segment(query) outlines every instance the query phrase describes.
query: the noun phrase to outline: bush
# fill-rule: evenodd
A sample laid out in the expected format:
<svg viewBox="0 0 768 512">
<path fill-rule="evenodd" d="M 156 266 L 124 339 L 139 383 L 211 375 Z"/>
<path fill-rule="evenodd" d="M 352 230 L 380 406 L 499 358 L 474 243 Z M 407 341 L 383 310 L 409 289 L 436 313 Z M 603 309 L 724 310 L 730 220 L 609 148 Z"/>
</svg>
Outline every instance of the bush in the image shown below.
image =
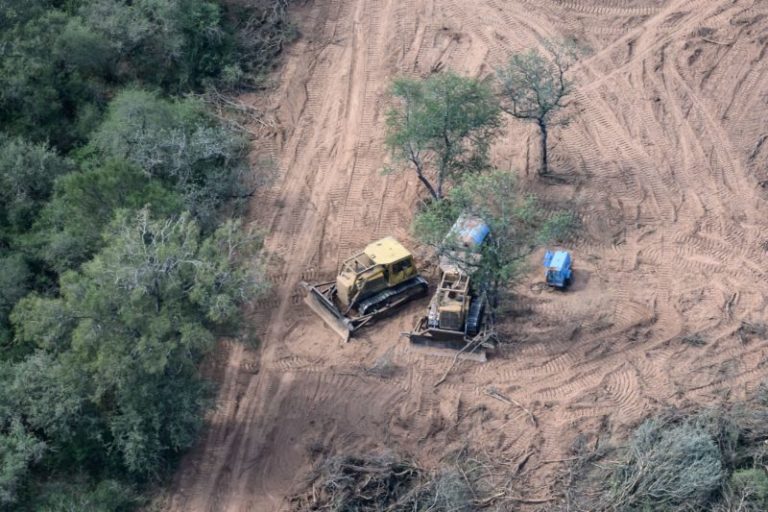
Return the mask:
<svg viewBox="0 0 768 512">
<path fill-rule="evenodd" d="M 721 487 L 726 475 L 724 470 L 720 451 L 710 432 L 691 421 L 671 426 L 660 420 L 652 419 L 642 423 L 635 432 L 629 444 L 626 459 L 615 469 L 613 477 L 613 489 L 609 497 L 613 508 L 621 510 L 643 510 L 646 506 L 657 510 L 673 510 L 684 503 L 689 508 L 701 507 L 708 503 Z"/>
<path fill-rule="evenodd" d="M 103 480 L 95 485 L 88 483 L 87 479 L 78 477 L 73 480 L 56 480 L 43 484 L 34 490 L 35 496 L 28 505 L 24 508 L 24 512 L 69 512 L 79 511 L 100 512 L 127 512 L 135 509 L 142 501 L 132 487 L 112 479 Z"/>
<path fill-rule="evenodd" d="M 105 120 L 94 135 L 89 149 L 101 161 L 124 160 L 139 169 L 150 179 L 157 180 L 166 187 L 179 193 L 183 198 L 183 207 L 195 217 L 204 229 L 211 230 L 221 219 L 222 208 L 240 206 L 252 191 L 247 180 L 252 172 L 247 162 L 248 144 L 243 137 L 219 123 L 206 114 L 201 104 L 193 100 L 169 101 L 142 90 L 127 90 L 119 94 L 111 103 Z"/>
<path fill-rule="evenodd" d="M 420 493 L 416 510 L 430 510 L 450 512 L 469 512 L 475 509 L 473 505 L 473 490 L 458 470 L 451 468 L 439 470 Z"/>
<path fill-rule="evenodd" d="M 728 488 L 729 492 L 735 499 L 744 503 L 749 507 L 749 510 L 766 510 L 768 507 L 768 476 L 764 469 L 751 468 L 753 469 L 741 469 L 734 472 L 730 479 Z"/>
<path fill-rule="evenodd" d="M 0 133 L 0 242 L 11 242 L 11 237 L 28 231 L 42 207 L 49 198 L 53 190 L 53 185 L 56 178 L 71 171 L 72 167 L 70 162 L 60 157 L 43 144 L 33 144 L 20 138 L 7 137 Z"/>
</svg>

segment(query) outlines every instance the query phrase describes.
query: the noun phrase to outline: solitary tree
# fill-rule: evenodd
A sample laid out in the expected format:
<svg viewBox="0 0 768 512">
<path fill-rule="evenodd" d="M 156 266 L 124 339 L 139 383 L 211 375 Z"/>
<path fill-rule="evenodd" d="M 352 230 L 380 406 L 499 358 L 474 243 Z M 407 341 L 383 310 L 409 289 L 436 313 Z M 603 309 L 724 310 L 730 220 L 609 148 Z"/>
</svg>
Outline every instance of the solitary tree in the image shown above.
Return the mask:
<svg viewBox="0 0 768 512">
<path fill-rule="evenodd" d="M 573 42 L 553 43 L 549 42 L 544 45 L 548 56 L 535 49 L 513 55 L 506 67 L 496 71 L 501 84 L 501 108 L 507 113 L 518 119 L 535 122 L 539 129 L 541 150 L 541 163 L 539 174 L 546 174 L 548 170 L 548 133 L 551 126 L 568 122 L 566 117 L 557 115 L 565 104 L 565 98 L 573 91 L 573 82 L 566 78 L 566 73 L 576 61 L 579 53 L 577 48 Z"/>
<path fill-rule="evenodd" d="M 434 247 L 440 252 L 462 250 L 458 241 L 446 236 L 456 219 L 463 213 L 481 217 L 490 227 L 490 234 L 481 247 L 481 258 L 461 262 L 467 271 L 472 273 L 474 286 L 487 292 L 492 305 L 496 303 L 500 291 L 511 283 L 526 258 L 537 245 L 564 236 L 570 224 L 571 215 L 567 213 L 548 213 L 537 205 L 536 198 L 521 191 L 513 174 L 496 170 L 491 172 L 468 175 L 460 183 L 453 187 L 444 201 L 432 203 L 416 216 L 413 226 L 414 233 L 421 241 Z"/>
<path fill-rule="evenodd" d="M 419 179 L 433 197 L 439 199 L 443 197 L 445 183 L 454 180 L 463 173 L 486 168 L 488 164 L 488 151 L 491 140 L 499 126 L 500 109 L 491 89 L 486 83 L 449 72 L 434 75 L 424 80 L 401 78 L 394 81 L 392 92 L 398 103 L 388 114 L 387 120 L 388 128 L 387 144 L 397 159 L 412 165 Z"/>
</svg>

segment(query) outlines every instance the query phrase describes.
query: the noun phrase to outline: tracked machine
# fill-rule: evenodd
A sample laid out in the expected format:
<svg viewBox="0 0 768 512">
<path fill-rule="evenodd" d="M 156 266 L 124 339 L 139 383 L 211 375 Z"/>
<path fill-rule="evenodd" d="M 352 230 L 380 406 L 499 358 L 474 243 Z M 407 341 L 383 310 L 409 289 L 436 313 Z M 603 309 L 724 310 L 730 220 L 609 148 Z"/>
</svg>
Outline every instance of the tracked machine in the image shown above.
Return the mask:
<svg viewBox="0 0 768 512">
<path fill-rule="evenodd" d="M 418 273 L 412 254 L 394 238 L 388 237 L 370 244 L 361 252 L 344 261 L 335 281 L 317 284 L 301 283 L 308 292 L 304 302 L 347 342 L 353 333 L 376 318 L 383 316 L 407 302 L 428 295 L 428 283 Z"/>
<path fill-rule="evenodd" d="M 495 338 L 493 328 L 487 320 L 486 311 L 487 296 L 480 290 L 473 290 L 471 284 L 471 268 L 478 263 L 480 257 L 479 249 L 489 231 L 488 227 L 480 218 L 469 216 L 462 216 L 456 222 L 445 239 L 455 248 L 440 257 L 440 282 L 430 302 L 426 316 L 420 318 L 412 331 L 405 334 L 413 345 L 427 347 L 481 361 L 486 361 L 486 353 L 495 347 Z"/>
</svg>

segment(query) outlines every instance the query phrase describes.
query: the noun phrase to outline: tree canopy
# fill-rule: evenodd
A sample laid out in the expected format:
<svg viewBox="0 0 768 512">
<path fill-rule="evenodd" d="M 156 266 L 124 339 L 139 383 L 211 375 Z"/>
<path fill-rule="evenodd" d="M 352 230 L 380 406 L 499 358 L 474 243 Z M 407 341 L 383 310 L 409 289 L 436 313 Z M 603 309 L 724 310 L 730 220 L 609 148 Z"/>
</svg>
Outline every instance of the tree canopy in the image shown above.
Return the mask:
<svg viewBox="0 0 768 512">
<path fill-rule="evenodd" d="M 396 160 L 412 166 L 420 181 L 433 197 L 438 199 L 443 197 L 445 183 L 457 181 L 462 174 L 487 168 L 489 146 L 500 125 L 500 109 L 491 89 L 485 82 L 448 72 L 433 75 L 424 80 L 401 78 L 394 81 L 391 92 L 397 103 L 387 114 L 388 132 L 386 142 Z"/>
<path fill-rule="evenodd" d="M 472 282 L 478 292 L 482 288 L 495 300 L 500 290 L 511 282 L 521 269 L 526 258 L 537 245 L 566 235 L 571 222 L 570 214 L 563 212 L 550 213 L 541 208 L 533 195 L 524 193 L 520 188 L 514 174 L 495 170 L 490 172 L 468 175 L 451 189 L 443 201 L 432 202 L 416 215 L 413 225 L 413 232 L 419 240 L 436 248 L 438 252 L 461 251 L 458 240 L 446 237 L 455 221 L 464 213 L 482 218 L 490 227 L 490 234 L 481 247 L 481 259 L 461 262 L 473 276 Z"/>
<path fill-rule="evenodd" d="M 501 87 L 501 108 L 515 118 L 536 123 L 540 133 L 541 155 L 540 174 L 546 174 L 548 170 L 548 130 L 554 122 L 564 123 L 568 118 L 562 117 L 556 122 L 556 116 L 565 107 L 565 99 L 573 91 L 573 83 L 565 75 L 575 63 L 581 50 L 572 42 L 555 42 L 547 41 L 544 46 L 547 53 L 534 49 L 512 55 L 506 67 L 499 69 L 497 73 Z"/>
<path fill-rule="evenodd" d="M 269 179 L 269 169 L 249 162 L 249 141 L 242 130 L 203 100 L 233 91 L 259 88 L 277 53 L 294 32 L 286 18 L 286 0 L 270 0 L 247 4 L 206 0 L 8 0 L 0 3 L 0 510 L 40 511 L 83 510 L 129 510 L 141 503 L 142 486 L 162 476 L 181 451 L 192 443 L 209 402 L 209 386 L 197 367 L 218 336 L 239 336 L 242 305 L 263 291 L 266 281 L 260 273 L 260 237 L 244 229 L 238 218 L 255 189 Z"/>
<path fill-rule="evenodd" d="M 207 386 L 197 370 L 201 358 L 212 348 L 216 334 L 231 334 L 239 319 L 239 307 L 263 289 L 264 279 L 238 265 L 239 260 L 252 257 L 261 245 L 259 237 L 244 232 L 238 221 L 228 221 L 207 237 L 187 213 L 175 218 L 154 220 L 146 208 L 134 214 L 122 209 L 106 231 L 104 248 L 78 270 L 62 274 L 59 296 L 26 295 L 15 307 L 11 316 L 17 340 L 31 354 L 20 363 L 1 366 L 5 383 L 0 390 L 1 420 L 5 422 L 0 436 L 16 465 L 8 467 L 17 477 L 44 456 L 52 465 L 108 474 L 126 474 L 142 480 L 159 474 L 170 457 L 193 443 L 207 401 Z M 10 479 L 6 491 L 11 494 L 15 484 Z"/>
</svg>

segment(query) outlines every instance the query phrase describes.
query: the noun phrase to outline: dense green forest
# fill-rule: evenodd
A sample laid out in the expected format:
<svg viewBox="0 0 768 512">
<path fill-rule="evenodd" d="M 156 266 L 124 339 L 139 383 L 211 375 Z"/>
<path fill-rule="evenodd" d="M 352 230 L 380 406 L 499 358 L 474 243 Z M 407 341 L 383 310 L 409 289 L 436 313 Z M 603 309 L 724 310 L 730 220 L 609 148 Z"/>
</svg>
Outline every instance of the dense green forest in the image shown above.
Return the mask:
<svg viewBox="0 0 768 512">
<path fill-rule="evenodd" d="M 199 364 L 218 336 L 238 333 L 242 305 L 265 287 L 258 268 L 259 237 L 244 230 L 238 217 L 264 172 L 249 163 L 247 138 L 227 122 L 210 114 L 201 97 L 261 87 L 269 67 L 293 32 L 285 19 L 286 0 L 241 3 L 198 0 L 4 0 L 0 5 L 0 459 L 0 510 L 128 510 L 141 503 L 142 491 L 168 473 L 178 455 L 194 441 L 213 390 L 199 374 Z"/>
</svg>

